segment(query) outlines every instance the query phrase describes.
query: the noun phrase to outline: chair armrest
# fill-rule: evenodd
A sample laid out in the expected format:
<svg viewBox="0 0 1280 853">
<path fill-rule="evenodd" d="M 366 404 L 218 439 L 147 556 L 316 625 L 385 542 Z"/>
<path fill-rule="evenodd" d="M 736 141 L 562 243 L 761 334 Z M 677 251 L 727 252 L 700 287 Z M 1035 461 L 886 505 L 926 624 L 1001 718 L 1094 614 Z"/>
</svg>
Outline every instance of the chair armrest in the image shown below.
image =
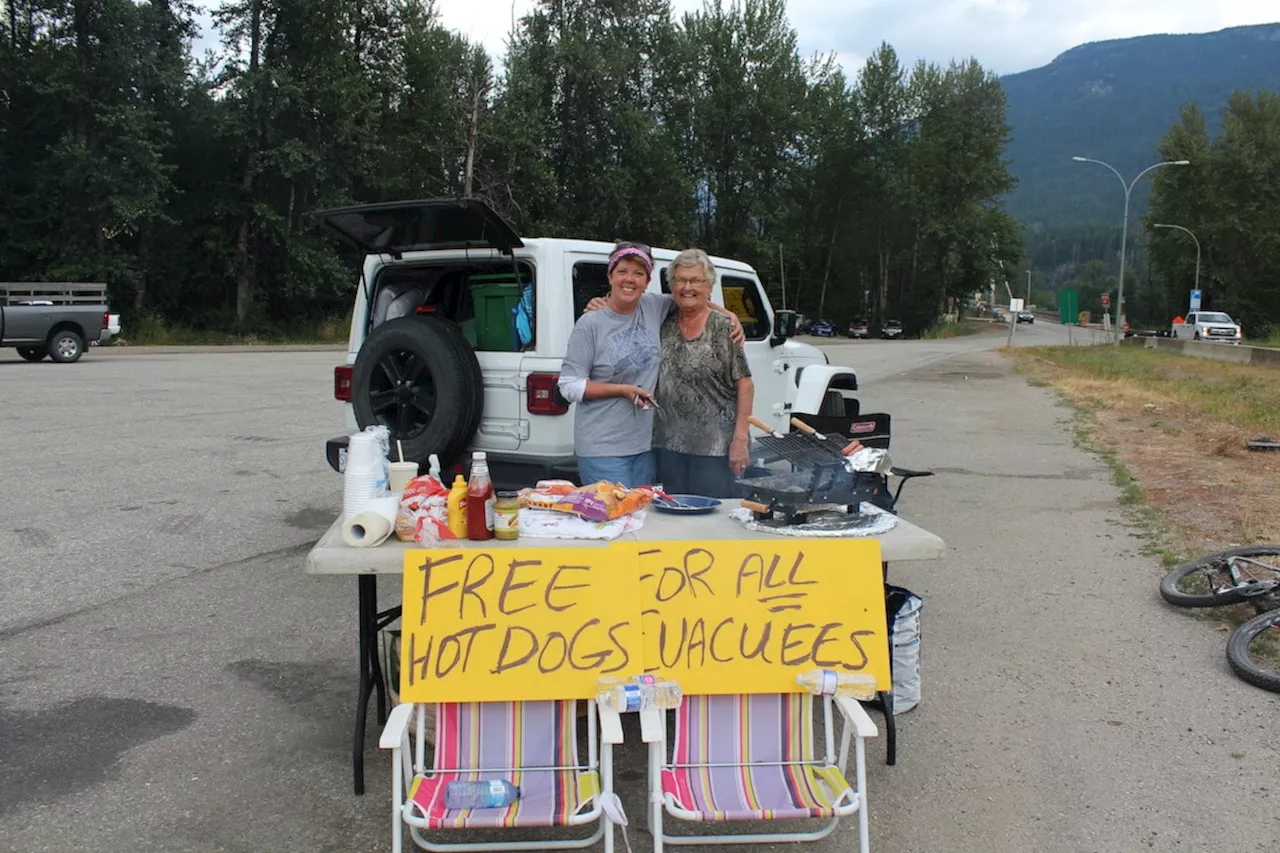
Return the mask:
<svg viewBox="0 0 1280 853">
<path fill-rule="evenodd" d="M 639 711 L 642 734 L 642 741 L 646 743 L 654 743 L 659 742 L 663 739 L 665 732 L 664 712 L 654 709 Z"/>
<path fill-rule="evenodd" d="M 859 702 L 851 697 L 834 696 L 836 706 L 844 717 L 848 725 L 852 725 L 859 738 L 878 737 L 878 728 L 874 722 Z"/>
<path fill-rule="evenodd" d="M 603 706 L 597 702 L 597 714 L 599 718 L 602 741 L 607 744 L 623 744 L 624 738 L 621 723 L 621 717 L 619 713 Z"/>
<path fill-rule="evenodd" d="M 414 703 L 402 703 L 392 708 L 379 740 L 379 748 L 386 749 L 393 749 L 400 747 L 408 732 L 409 723 L 417 707 Z"/>
</svg>

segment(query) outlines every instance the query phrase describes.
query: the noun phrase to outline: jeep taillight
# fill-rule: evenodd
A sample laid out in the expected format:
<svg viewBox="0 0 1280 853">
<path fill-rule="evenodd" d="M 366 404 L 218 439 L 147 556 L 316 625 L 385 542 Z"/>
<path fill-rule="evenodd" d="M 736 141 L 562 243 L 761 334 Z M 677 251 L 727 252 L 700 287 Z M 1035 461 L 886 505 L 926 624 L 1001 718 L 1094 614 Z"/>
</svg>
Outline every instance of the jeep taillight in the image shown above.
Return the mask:
<svg viewBox="0 0 1280 853">
<path fill-rule="evenodd" d="M 544 415 L 556 415 L 568 413 L 568 406 L 561 403 L 557 393 L 558 373 L 531 373 L 527 379 L 527 410 L 529 414 Z"/>
<path fill-rule="evenodd" d="M 343 365 L 334 368 L 334 396 L 336 400 L 344 402 L 350 402 L 352 398 L 352 367 L 348 365 Z"/>
</svg>

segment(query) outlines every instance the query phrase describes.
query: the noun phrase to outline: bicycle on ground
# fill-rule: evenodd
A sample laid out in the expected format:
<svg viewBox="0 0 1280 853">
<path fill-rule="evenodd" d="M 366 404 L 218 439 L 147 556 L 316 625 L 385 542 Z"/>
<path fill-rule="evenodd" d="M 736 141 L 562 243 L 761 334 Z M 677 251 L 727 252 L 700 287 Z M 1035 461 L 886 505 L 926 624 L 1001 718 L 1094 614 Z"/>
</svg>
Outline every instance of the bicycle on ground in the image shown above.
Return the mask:
<svg viewBox="0 0 1280 853">
<path fill-rule="evenodd" d="M 1232 670 L 1246 682 L 1273 692 L 1280 692 L 1280 545 L 1264 545 L 1237 548 L 1203 556 L 1173 568 L 1160 582 L 1160 594 L 1172 605 L 1191 608 L 1201 608 L 1250 603 L 1259 611 L 1258 615 L 1241 624 L 1233 631 L 1226 648 L 1227 657 Z"/>
</svg>

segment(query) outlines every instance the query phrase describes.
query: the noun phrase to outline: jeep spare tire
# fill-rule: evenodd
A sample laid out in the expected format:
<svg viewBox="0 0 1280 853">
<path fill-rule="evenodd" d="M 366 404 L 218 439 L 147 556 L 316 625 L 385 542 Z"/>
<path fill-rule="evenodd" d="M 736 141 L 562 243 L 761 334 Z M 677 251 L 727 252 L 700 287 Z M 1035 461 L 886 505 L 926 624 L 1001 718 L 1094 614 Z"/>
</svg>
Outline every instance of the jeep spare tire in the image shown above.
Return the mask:
<svg viewBox="0 0 1280 853">
<path fill-rule="evenodd" d="M 361 429 L 381 424 L 389 428 L 394 458 L 397 440 L 401 443 L 406 461 L 418 461 L 424 470 L 430 453 L 437 454 L 443 467 L 449 465 L 469 445 L 479 425 L 483 404 L 483 380 L 477 357 L 457 326 L 442 318 L 411 316 L 383 322 L 371 331 L 357 355 L 352 374 L 352 400 L 357 423 Z"/>
</svg>

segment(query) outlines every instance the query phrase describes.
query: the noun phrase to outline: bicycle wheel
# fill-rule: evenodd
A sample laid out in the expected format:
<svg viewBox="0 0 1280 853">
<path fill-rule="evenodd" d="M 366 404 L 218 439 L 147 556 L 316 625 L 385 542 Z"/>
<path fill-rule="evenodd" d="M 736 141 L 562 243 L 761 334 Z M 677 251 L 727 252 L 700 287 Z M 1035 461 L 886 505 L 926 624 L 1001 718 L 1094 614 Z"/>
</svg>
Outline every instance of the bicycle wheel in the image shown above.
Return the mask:
<svg viewBox="0 0 1280 853">
<path fill-rule="evenodd" d="M 1174 568 L 1160 582 L 1160 593 L 1165 600 L 1177 606 L 1194 608 L 1229 605 L 1247 600 L 1252 593 L 1273 588 L 1280 579 L 1280 545 L 1243 547 L 1203 556 Z M 1228 559 L 1237 557 L 1252 558 L 1249 562 L 1236 564 L 1242 577 L 1239 586 L 1232 578 L 1228 568 Z"/>
<path fill-rule="evenodd" d="M 1234 672 L 1245 681 L 1263 689 L 1280 693 L 1280 610 L 1270 610 L 1240 625 L 1231 636 L 1226 649 L 1228 660 Z"/>
</svg>

